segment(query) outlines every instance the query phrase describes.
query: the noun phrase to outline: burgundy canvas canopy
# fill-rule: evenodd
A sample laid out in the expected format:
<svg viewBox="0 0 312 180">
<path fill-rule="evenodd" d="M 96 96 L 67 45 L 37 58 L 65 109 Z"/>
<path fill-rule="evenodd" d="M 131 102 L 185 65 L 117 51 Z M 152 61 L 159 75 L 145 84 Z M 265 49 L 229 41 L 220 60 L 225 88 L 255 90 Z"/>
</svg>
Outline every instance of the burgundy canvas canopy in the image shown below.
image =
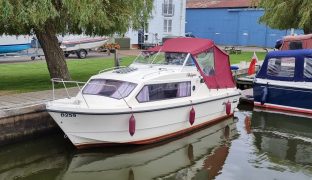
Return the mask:
<svg viewBox="0 0 312 180">
<path fill-rule="evenodd" d="M 201 52 L 202 52 L 208 48 L 209 48 L 215 45 L 214 44 L 213 41 L 207 39 L 193 38 L 172 38 L 174 39 L 170 39 L 166 40 L 163 46 L 156 46 L 147 50 L 148 51 L 158 51 L 160 50 L 162 52 L 174 52 L 189 53 L 193 55 L 195 55 Z"/>
<path fill-rule="evenodd" d="M 192 38 L 175 38 L 166 40 L 163 46 L 157 46 L 149 49 L 146 51 L 177 52 L 186 53 L 190 53 L 193 57 L 195 59 L 195 63 L 197 68 L 201 74 L 208 88 L 213 89 L 231 88 L 235 87 L 235 85 L 231 71 L 230 66 L 229 55 L 217 47 L 214 42 L 208 39 Z M 209 75 L 205 74 L 199 65 L 197 59 L 197 55 L 204 52 L 208 52 L 209 51 L 213 51 L 214 55 L 214 75 Z"/>
</svg>

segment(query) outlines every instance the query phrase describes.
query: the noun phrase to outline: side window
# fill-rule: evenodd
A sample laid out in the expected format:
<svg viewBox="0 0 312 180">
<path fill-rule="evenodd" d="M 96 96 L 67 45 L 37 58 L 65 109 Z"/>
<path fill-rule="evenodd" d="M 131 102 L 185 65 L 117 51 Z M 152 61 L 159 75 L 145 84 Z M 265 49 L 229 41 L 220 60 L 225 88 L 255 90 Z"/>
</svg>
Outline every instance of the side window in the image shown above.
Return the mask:
<svg viewBox="0 0 312 180">
<path fill-rule="evenodd" d="M 294 77 L 295 67 L 295 58 L 293 57 L 284 57 L 282 58 L 273 58 L 269 59 L 267 70 L 267 74 L 271 76 L 280 77 Z"/>
<path fill-rule="evenodd" d="M 175 83 L 169 83 L 159 84 L 145 85 L 142 89 L 137 96 L 138 103 L 139 102 L 145 102 L 161 100 L 176 98 L 183 97 L 191 96 L 191 82 L 179 82 Z"/>
<path fill-rule="evenodd" d="M 204 52 L 202 53 L 197 56 L 198 63 L 201 69 L 206 75 L 211 76 L 215 75 L 215 70 L 214 59 L 214 55 L 213 50 L 208 50 L 210 51 Z"/>
<path fill-rule="evenodd" d="M 301 41 L 292 41 L 294 42 L 290 42 L 289 45 L 289 50 L 303 49 L 303 46 Z"/>
<path fill-rule="evenodd" d="M 305 58 L 304 61 L 304 77 L 307 78 L 311 78 L 312 80 L 312 58 Z"/>
</svg>

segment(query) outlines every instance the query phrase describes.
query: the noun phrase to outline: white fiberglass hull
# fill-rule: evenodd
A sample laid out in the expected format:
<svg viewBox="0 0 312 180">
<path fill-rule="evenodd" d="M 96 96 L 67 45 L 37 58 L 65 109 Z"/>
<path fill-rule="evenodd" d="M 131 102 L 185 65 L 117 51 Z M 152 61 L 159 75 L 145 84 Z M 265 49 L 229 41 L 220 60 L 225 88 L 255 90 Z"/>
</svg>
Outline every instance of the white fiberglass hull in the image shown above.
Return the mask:
<svg viewBox="0 0 312 180">
<path fill-rule="evenodd" d="M 50 114 L 56 122 L 61 128 L 71 141 L 77 148 L 82 148 L 107 144 L 147 144 L 152 143 L 185 133 L 208 124 L 212 124 L 233 114 L 233 110 L 237 107 L 239 94 L 233 94 L 235 95 L 222 97 L 205 101 L 197 102 L 193 102 L 193 107 L 195 111 L 195 121 L 193 125 L 190 125 L 189 116 L 192 105 L 188 104 L 167 108 L 157 107 L 157 109 L 153 109 L 137 111 L 133 110 L 135 119 L 135 132 L 132 137 L 129 133 L 129 120 L 132 114 L 131 112 L 107 113 L 95 113 L 64 111 L 53 110 L 53 107 L 47 107 Z M 229 101 L 232 102 L 231 107 L 231 114 L 226 114 L 226 110 L 225 103 Z"/>
<path fill-rule="evenodd" d="M 65 41 L 61 46 L 61 47 L 63 50 L 64 51 L 73 51 L 83 49 L 93 49 L 98 48 L 105 44 L 108 40 L 109 39 L 102 38 L 94 39 L 90 38 L 92 39 L 86 39 L 75 41 Z"/>
</svg>

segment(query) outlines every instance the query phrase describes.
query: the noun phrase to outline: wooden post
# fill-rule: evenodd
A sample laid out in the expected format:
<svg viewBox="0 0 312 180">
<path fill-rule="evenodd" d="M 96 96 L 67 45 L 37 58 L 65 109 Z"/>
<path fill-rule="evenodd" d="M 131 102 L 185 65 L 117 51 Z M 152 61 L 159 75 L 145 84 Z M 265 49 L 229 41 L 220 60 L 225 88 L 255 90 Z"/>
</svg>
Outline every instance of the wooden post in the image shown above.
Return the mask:
<svg viewBox="0 0 312 180">
<path fill-rule="evenodd" d="M 118 56 L 118 50 L 116 49 L 114 49 L 114 53 L 115 51 L 114 56 L 115 67 L 119 67 L 120 65 L 119 59 Z"/>
</svg>

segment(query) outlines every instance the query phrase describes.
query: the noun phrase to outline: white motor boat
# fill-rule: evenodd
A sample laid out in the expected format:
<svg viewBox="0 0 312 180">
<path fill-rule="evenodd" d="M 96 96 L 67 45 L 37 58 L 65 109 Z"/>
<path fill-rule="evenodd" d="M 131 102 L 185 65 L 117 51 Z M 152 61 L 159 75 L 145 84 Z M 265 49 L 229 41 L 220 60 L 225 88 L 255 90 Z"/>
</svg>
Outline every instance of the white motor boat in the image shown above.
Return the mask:
<svg viewBox="0 0 312 180">
<path fill-rule="evenodd" d="M 229 56 L 207 39 L 189 38 L 174 38 L 166 41 L 163 45 L 142 52 L 130 66 L 111 70 L 103 70 L 99 74 L 92 76 L 75 97 L 50 101 L 46 106 L 47 110 L 74 145 L 78 148 L 115 144 L 147 144 L 157 142 L 172 137 L 181 135 L 207 125 L 212 124 L 233 115 L 234 108 L 237 108 L 240 92 L 235 86 L 230 68 Z M 68 83 L 65 81 L 52 79 L 53 82 Z M 79 84 L 80 82 L 67 81 L 71 83 Z"/>
</svg>

